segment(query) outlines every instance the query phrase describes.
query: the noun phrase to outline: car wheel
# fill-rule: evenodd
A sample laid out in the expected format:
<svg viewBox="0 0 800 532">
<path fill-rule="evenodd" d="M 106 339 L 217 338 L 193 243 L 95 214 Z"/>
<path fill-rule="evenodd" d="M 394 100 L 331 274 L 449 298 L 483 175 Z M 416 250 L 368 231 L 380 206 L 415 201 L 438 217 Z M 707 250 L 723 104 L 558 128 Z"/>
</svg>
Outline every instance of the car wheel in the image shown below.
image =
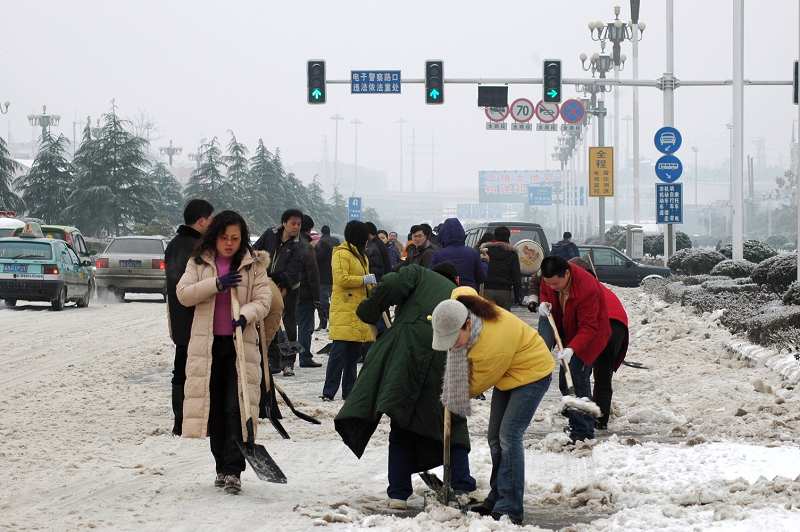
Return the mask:
<svg viewBox="0 0 800 532">
<path fill-rule="evenodd" d="M 88 307 L 94 290 L 94 287 L 92 283 L 89 283 L 87 293 L 86 295 L 78 299 L 76 304 L 78 308 L 84 308 Z"/>
<path fill-rule="evenodd" d="M 56 311 L 62 311 L 66 302 L 67 295 L 67 291 L 65 287 L 62 287 L 58 294 L 57 298 L 51 301 L 51 310 Z"/>
<path fill-rule="evenodd" d="M 4 302 L 6 307 L 12 308 L 16 306 L 17 300 L 15 299 L 5 299 Z"/>
</svg>

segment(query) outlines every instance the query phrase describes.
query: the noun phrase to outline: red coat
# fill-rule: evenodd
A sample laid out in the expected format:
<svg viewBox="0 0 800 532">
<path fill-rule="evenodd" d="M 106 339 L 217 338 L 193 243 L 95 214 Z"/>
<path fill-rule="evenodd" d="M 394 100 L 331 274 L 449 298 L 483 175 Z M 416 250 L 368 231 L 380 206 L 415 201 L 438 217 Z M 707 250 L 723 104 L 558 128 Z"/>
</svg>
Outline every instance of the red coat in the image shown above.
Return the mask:
<svg viewBox="0 0 800 532">
<path fill-rule="evenodd" d="M 629 339 L 627 332 L 628 326 L 628 317 L 623 305 L 613 291 L 601 284 L 604 293 L 608 315 L 610 321 L 616 321 L 625 326 L 626 332 L 622 342 L 621 348 L 613 367 L 614 372 L 620 367 L 626 355 L 628 347 Z"/>
<path fill-rule="evenodd" d="M 570 347 L 584 364 L 591 366 L 606 347 L 611 331 L 606 302 L 602 284 L 580 266 L 569 264 L 572 279 L 569 297 L 562 312 L 557 293 L 542 281 L 540 288 L 540 301 L 552 303 L 552 314 L 565 347 Z"/>
</svg>

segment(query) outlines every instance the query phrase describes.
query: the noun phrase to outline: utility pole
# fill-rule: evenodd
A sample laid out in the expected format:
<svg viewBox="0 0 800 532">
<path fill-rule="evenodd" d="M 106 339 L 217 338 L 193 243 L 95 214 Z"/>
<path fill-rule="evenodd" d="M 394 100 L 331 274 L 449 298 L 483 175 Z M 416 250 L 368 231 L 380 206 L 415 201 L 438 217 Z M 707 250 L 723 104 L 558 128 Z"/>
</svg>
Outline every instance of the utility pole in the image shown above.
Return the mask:
<svg viewBox="0 0 800 532">
<path fill-rule="evenodd" d="M 182 152 L 182 147 L 173 146 L 173 140 L 170 138 L 169 145 L 164 147 L 160 147 L 160 153 L 168 156 L 169 166 L 172 167 L 173 165 L 173 156 Z"/>
<path fill-rule="evenodd" d="M 744 83 L 743 79 L 744 57 L 744 0 L 734 0 L 733 7 L 733 129 L 733 150 L 731 167 L 733 180 L 732 199 L 733 220 L 732 235 L 732 245 L 733 259 L 743 259 L 744 207 L 743 192 L 743 146 L 744 142 L 743 125 L 743 95 Z"/>
<path fill-rule="evenodd" d="M 613 89 L 614 110 L 613 131 L 613 145 L 614 149 L 613 160 L 613 165 L 615 174 L 615 181 L 613 201 L 613 225 L 619 225 L 620 216 L 619 211 L 619 198 L 622 187 L 617 185 L 621 180 L 616 178 L 620 175 L 619 154 L 619 143 L 620 111 L 620 91 L 621 87 L 618 86 Z M 619 82 L 620 70 L 620 65 L 614 64 L 614 79 Z"/>
<path fill-rule="evenodd" d="M 691 150 L 693 151 L 694 155 L 694 204 L 696 208 L 698 204 L 698 187 L 699 183 L 698 162 L 698 149 L 696 146 L 692 146 Z"/>
<path fill-rule="evenodd" d="M 797 237 L 796 244 L 798 260 L 797 265 L 797 280 L 800 281 L 800 156 L 797 156 L 795 163 L 795 209 L 798 214 L 797 219 L 796 233 Z M 800 9 L 798 9 L 798 58 L 800 58 Z M 798 105 L 797 110 L 798 124 L 800 124 L 800 105 Z"/>
<path fill-rule="evenodd" d="M 29 124 L 33 127 L 41 127 L 42 135 L 42 139 L 44 139 L 51 126 L 58 126 L 60 119 L 59 115 L 48 114 L 46 110 L 46 105 L 43 105 L 41 114 L 32 114 L 28 115 Z"/>
<path fill-rule="evenodd" d="M 663 126 L 674 126 L 675 121 L 674 112 L 674 90 L 675 86 L 674 69 L 674 0 L 666 0 L 666 71 L 663 76 L 662 80 L 663 102 Z M 674 254 L 675 242 L 674 225 L 670 223 L 666 227 L 664 238 L 664 259 L 665 263 Z"/>
<path fill-rule="evenodd" d="M 353 194 L 355 194 L 357 190 L 358 176 L 358 126 L 364 123 L 357 118 L 356 118 L 351 121 L 351 123 L 354 127 L 354 171 L 353 190 Z"/>
<path fill-rule="evenodd" d="M 633 140 L 632 144 L 633 154 L 633 177 L 634 199 L 634 224 L 641 224 L 640 184 L 640 156 L 639 137 L 640 133 L 639 126 L 639 86 L 634 84 L 632 88 Z M 631 20 L 629 27 L 631 33 L 632 55 L 632 77 L 635 84 L 639 78 L 639 58 L 638 49 L 641 38 L 640 34 L 644 31 L 646 27 L 645 23 L 638 20 L 640 0 L 631 0 Z"/>
<path fill-rule="evenodd" d="M 415 157 L 416 153 L 415 132 L 415 128 L 412 128 L 412 142 L 411 151 L 412 149 L 411 158 L 411 189 L 412 193 L 416 193 L 415 172 Z"/>
<path fill-rule="evenodd" d="M 401 117 L 401 118 L 394 122 L 399 125 L 400 132 L 399 155 L 399 191 L 402 192 L 404 188 L 404 129 L 403 125 L 408 122 Z"/>
<path fill-rule="evenodd" d="M 435 132 L 432 132 L 431 137 L 431 192 L 434 192 L 435 188 Z"/>
<path fill-rule="evenodd" d="M 338 130 L 339 122 L 345 118 L 338 114 L 336 114 L 330 118 L 335 121 L 334 161 L 334 170 L 333 187 L 336 188 L 338 187 L 338 171 L 339 167 L 338 148 Z"/>
</svg>

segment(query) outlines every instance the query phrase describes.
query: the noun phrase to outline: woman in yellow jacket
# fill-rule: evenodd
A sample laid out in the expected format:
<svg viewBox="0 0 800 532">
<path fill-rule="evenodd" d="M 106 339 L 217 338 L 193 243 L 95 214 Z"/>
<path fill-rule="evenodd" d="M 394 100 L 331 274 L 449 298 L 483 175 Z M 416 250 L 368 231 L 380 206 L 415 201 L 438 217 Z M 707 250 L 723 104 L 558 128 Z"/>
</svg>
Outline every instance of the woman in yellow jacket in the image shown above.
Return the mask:
<svg viewBox="0 0 800 532">
<path fill-rule="evenodd" d="M 488 440 L 493 464 L 490 482 L 491 490 L 484 502 L 472 509 L 478 513 L 499 519 L 506 514 L 513 523 L 521 524 L 523 518 L 524 464 L 523 437 L 541 400 L 550 386 L 554 364 L 552 355 L 537 331 L 509 312 L 481 297 L 470 286 L 455 289 L 450 300 L 439 303 L 432 316 L 434 350 L 448 351 L 448 367 L 442 399 L 455 414 L 469 415 L 469 398 L 474 397 L 493 387 L 488 433 Z"/>
<path fill-rule="evenodd" d="M 342 398 L 346 399 L 352 389 L 357 377 L 357 364 L 365 343 L 374 342 L 375 337 L 369 325 L 362 322 L 356 315 L 357 306 L 367 297 L 367 288 L 376 284 L 375 275 L 369 273 L 369 265 L 365 252 L 365 248 L 368 238 L 368 230 L 363 222 L 353 220 L 346 225 L 344 233 L 345 242 L 334 248 L 331 264 L 333 281 L 329 322 L 329 335 L 332 345 L 326 370 L 326 376 L 321 398 L 325 401 L 332 401 L 337 393 L 341 381 L 342 391 Z"/>
</svg>

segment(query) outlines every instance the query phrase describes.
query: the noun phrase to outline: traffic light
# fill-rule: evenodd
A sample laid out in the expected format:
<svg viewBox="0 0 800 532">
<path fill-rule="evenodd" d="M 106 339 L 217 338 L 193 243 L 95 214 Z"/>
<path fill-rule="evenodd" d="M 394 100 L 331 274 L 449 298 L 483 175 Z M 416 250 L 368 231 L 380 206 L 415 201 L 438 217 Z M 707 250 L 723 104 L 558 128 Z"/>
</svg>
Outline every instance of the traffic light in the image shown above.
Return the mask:
<svg viewBox="0 0 800 532">
<path fill-rule="evenodd" d="M 561 60 L 545 60 L 543 69 L 544 73 L 543 78 L 544 95 L 543 100 L 546 102 L 553 102 L 560 103 L 562 99 L 561 90 Z"/>
<path fill-rule="evenodd" d="M 425 74 L 426 104 L 442 104 L 444 101 L 444 92 L 443 61 L 439 60 L 437 61 L 426 61 Z"/>
<path fill-rule="evenodd" d="M 325 64 L 325 60 L 312 60 L 307 62 L 307 95 L 308 103 L 313 104 L 321 104 L 326 102 L 326 85 Z"/>
</svg>

